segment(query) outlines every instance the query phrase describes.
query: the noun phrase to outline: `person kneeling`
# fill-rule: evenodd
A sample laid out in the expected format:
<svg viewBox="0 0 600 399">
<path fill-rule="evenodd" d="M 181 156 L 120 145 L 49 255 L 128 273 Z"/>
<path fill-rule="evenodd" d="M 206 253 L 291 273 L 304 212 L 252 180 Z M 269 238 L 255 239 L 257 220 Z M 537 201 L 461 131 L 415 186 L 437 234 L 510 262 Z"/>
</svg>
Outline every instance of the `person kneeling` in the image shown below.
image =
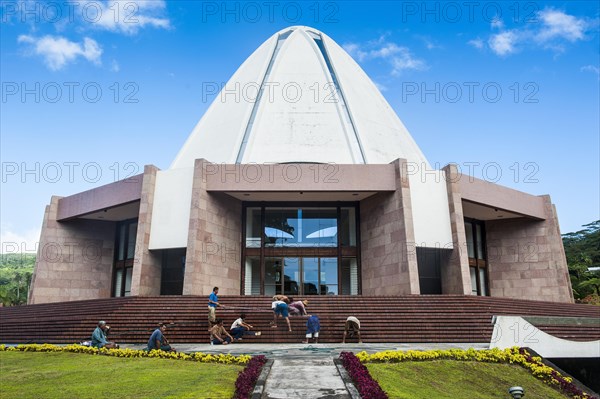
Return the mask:
<svg viewBox="0 0 600 399">
<path fill-rule="evenodd" d="M 213 337 L 212 342 L 213 345 L 222 345 L 220 344 L 226 345 L 232 342 L 233 338 L 226 330 L 223 326 L 223 319 L 217 318 L 215 324 L 211 329 L 211 336 Z"/>
<path fill-rule="evenodd" d="M 157 350 L 176 352 L 176 350 L 171 347 L 167 339 L 164 335 L 164 333 L 166 330 L 166 323 L 160 323 L 158 328 L 153 332 L 148 342 L 148 351 Z"/>
<path fill-rule="evenodd" d="M 110 328 L 105 321 L 99 321 L 97 326 L 93 332 L 91 338 L 91 346 L 98 348 L 119 349 L 119 345 L 114 342 L 108 341 L 107 334 Z"/>
</svg>

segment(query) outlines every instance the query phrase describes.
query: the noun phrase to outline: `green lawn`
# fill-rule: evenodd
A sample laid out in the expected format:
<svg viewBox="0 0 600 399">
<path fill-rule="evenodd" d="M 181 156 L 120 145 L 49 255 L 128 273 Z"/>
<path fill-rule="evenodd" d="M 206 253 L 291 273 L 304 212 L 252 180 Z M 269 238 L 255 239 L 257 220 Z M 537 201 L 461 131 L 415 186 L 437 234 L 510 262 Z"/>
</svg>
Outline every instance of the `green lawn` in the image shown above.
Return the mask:
<svg viewBox="0 0 600 399">
<path fill-rule="evenodd" d="M 525 399 L 562 399 L 566 397 L 551 387 L 535 378 L 526 370 L 519 366 L 507 364 L 444 360 L 434 361 L 390 363 L 370 363 L 366 364 L 369 371 L 391 399 L 499 399 L 512 397 L 507 392 L 509 387 L 517 385 L 525 388 Z"/>
<path fill-rule="evenodd" d="M 237 374 L 244 366 L 192 362 L 150 358 L 119 358 L 104 356 L 69 353 L 0 352 L 0 399 L 49 399 L 53 398 L 68 399 L 94 399 L 103 398 L 112 399 L 161 398 L 232 398 Z"/>
</svg>

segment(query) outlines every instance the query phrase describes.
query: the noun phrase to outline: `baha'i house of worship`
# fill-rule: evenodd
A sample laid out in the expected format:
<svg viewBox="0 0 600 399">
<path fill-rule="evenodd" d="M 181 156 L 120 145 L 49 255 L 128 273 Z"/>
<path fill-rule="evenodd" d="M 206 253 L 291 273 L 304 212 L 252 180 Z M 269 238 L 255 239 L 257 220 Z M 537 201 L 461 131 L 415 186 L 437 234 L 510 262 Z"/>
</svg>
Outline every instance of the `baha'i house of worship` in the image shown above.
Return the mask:
<svg viewBox="0 0 600 399">
<path fill-rule="evenodd" d="M 66 197 L 53 196 L 45 212 L 36 266 L 29 295 L 30 304 L 128 296 L 205 295 L 218 285 L 222 295 L 318 295 L 383 296 L 437 294 L 471 295 L 571 303 L 573 299 L 555 207 L 548 195 L 536 196 L 464 175 L 453 163 L 435 171 L 390 105 L 358 64 L 332 38 L 310 27 L 287 27 L 269 38 L 242 64 L 209 107 L 168 169 L 146 165 L 143 174 Z"/>
</svg>

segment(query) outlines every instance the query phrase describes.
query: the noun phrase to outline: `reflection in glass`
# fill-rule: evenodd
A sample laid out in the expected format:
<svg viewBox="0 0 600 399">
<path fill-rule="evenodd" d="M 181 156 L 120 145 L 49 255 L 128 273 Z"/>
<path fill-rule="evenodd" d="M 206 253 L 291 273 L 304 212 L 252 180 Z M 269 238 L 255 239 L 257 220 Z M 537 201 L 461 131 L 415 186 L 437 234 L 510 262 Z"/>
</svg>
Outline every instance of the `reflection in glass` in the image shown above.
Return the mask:
<svg viewBox="0 0 600 399">
<path fill-rule="evenodd" d="M 333 247 L 337 246 L 337 212 L 336 208 L 276 208 L 265 208 L 265 246 L 274 246 L 313 247 L 322 246 Z"/>
<path fill-rule="evenodd" d="M 246 210 L 246 248 L 259 248 L 261 244 L 261 208 L 255 207 L 248 207 Z"/>
<path fill-rule="evenodd" d="M 468 257 L 470 258 L 474 258 L 475 256 L 474 240 L 472 223 L 468 222 L 465 222 L 465 229 L 467 245 Z"/>
<path fill-rule="evenodd" d="M 319 258 L 303 258 L 303 281 L 304 295 L 315 295 L 319 294 Z"/>
<path fill-rule="evenodd" d="M 478 296 L 477 281 L 477 269 L 473 267 L 471 267 L 470 270 L 471 281 L 472 291 L 472 295 Z"/>
<path fill-rule="evenodd" d="M 300 282 L 300 263 L 298 258 L 284 258 L 284 295 L 297 295 L 301 292 L 299 290 Z"/>
<path fill-rule="evenodd" d="M 127 259 L 133 259 L 135 255 L 135 248 L 137 232 L 137 222 L 129 224 L 128 244 L 127 249 Z"/>
<path fill-rule="evenodd" d="M 282 294 L 281 280 L 282 278 L 282 266 L 280 258 L 265 258 L 265 281 L 264 283 L 265 295 L 272 296 L 278 294 Z"/>
<path fill-rule="evenodd" d="M 337 258 L 321 258 L 320 271 L 320 294 L 325 295 L 338 295 L 338 265 Z"/>
</svg>

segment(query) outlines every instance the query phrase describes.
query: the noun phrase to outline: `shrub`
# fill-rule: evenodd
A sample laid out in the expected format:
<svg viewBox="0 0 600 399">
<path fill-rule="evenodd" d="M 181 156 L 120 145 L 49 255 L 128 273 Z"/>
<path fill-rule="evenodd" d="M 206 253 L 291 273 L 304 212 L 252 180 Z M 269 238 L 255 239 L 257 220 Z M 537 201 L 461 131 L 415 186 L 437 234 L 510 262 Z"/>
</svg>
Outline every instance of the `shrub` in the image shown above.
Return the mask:
<svg viewBox="0 0 600 399">
<path fill-rule="evenodd" d="M 352 352 L 341 352 L 340 357 L 342 364 L 347 371 L 363 399 L 388 399 L 387 395 L 381 388 L 377 382 L 372 377 L 367 369 Z"/>
<path fill-rule="evenodd" d="M 255 385 L 259 377 L 263 367 L 267 360 L 265 356 L 259 355 L 251 358 L 245 368 L 238 375 L 238 377 L 235 383 L 236 390 L 234 395 L 234 399 L 248 399 L 252 393 Z"/>
</svg>

